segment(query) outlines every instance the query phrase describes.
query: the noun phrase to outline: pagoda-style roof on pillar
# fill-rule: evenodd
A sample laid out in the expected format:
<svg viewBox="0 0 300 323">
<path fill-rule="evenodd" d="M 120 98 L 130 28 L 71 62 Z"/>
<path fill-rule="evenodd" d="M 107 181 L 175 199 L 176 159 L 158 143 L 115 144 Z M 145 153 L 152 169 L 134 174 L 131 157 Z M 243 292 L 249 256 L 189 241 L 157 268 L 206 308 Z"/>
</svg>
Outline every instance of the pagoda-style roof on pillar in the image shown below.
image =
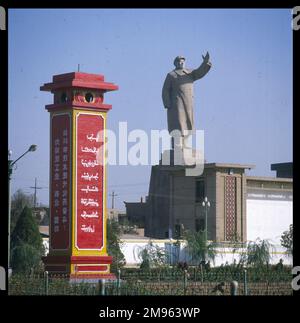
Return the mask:
<svg viewBox="0 0 300 323">
<path fill-rule="evenodd" d="M 103 110 L 107 110 L 111 109 L 111 105 L 105 104 L 103 102 L 105 92 L 118 90 L 118 86 L 112 83 L 105 82 L 103 74 L 92 74 L 80 72 L 72 72 L 53 76 L 51 83 L 46 83 L 40 87 L 40 91 L 48 91 L 54 94 L 54 103 L 46 106 L 47 111 L 52 111 L 60 109 L 73 108 L 78 107 L 82 109 Z M 85 96 L 88 92 L 92 94 L 92 100 L 87 101 Z"/>
<path fill-rule="evenodd" d="M 49 91 L 53 92 L 53 90 L 68 88 L 72 87 L 73 88 L 100 89 L 104 92 L 118 90 L 118 86 L 112 83 L 104 82 L 104 76 L 99 74 L 93 74 L 78 72 L 72 72 L 70 73 L 62 74 L 53 76 L 53 83 L 46 83 L 42 86 L 40 88 L 41 91 Z"/>
</svg>

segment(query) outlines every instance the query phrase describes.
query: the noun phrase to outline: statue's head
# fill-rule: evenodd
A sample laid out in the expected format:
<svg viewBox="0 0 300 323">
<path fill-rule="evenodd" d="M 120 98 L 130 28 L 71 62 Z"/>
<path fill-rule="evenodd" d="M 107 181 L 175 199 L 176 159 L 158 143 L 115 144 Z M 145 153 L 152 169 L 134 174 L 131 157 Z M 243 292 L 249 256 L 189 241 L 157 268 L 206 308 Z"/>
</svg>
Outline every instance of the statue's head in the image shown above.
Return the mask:
<svg viewBox="0 0 300 323">
<path fill-rule="evenodd" d="M 183 69 L 185 64 L 185 58 L 182 56 L 177 56 L 174 60 L 174 64 L 177 69 Z"/>
</svg>

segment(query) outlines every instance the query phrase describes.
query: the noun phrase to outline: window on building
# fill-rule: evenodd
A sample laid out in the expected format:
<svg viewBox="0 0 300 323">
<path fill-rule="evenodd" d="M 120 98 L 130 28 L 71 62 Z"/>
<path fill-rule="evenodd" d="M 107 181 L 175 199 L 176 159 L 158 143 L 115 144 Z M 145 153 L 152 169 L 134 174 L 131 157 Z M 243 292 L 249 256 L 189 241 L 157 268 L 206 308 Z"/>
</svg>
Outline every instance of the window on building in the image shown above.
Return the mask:
<svg viewBox="0 0 300 323">
<path fill-rule="evenodd" d="M 64 91 L 61 95 L 61 102 L 64 103 L 68 101 L 68 97 L 66 93 Z"/>
<path fill-rule="evenodd" d="M 197 232 L 202 231 L 206 230 L 205 229 L 205 220 L 201 218 L 197 218 L 195 222 L 195 228 Z"/>
<path fill-rule="evenodd" d="M 86 102 L 91 103 L 93 102 L 94 98 L 93 94 L 89 92 L 87 94 L 86 92 L 85 98 Z"/>
<path fill-rule="evenodd" d="M 201 180 L 197 180 L 196 183 L 196 190 L 195 195 L 196 203 L 199 203 L 203 201 L 205 197 L 205 184 L 203 179 Z"/>
</svg>

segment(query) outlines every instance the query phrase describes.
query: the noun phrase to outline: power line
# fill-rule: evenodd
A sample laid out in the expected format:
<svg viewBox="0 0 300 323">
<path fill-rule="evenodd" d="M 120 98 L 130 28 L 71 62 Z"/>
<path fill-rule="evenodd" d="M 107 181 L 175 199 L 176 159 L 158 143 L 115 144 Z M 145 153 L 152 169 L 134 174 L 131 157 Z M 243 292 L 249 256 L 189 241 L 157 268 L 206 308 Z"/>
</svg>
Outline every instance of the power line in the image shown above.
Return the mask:
<svg viewBox="0 0 300 323">
<path fill-rule="evenodd" d="M 109 188 L 118 187 L 124 187 L 124 188 L 128 187 L 132 187 L 145 185 L 149 185 L 149 182 L 140 182 L 138 183 L 134 183 L 114 184 L 108 185 Z M 33 179 L 27 178 L 17 177 L 19 178 L 14 178 L 18 180 L 16 181 L 21 181 L 28 182 L 32 180 Z M 49 182 L 49 180 L 41 180 L 40 178 L 39 182 L 46 183 L 48 184 Z M 48 188 L 47 186 L 43 186 L 42 188 Z"/>
<path fill-rule="evenodd" d="M 33 178 L 25 178 L 17 176 L 18 177 L 15 177 L 13 178 L 17 180 L 15 181 L 22 182 L 28 182 L 30 181 L 31 183 L 32 179 Z M 49 182 L 49 180 L 43 180 L 39 179 L 39 182 L 46 183 L 48 184 Z M 47 187 L 42 187 L 45 188 Z"/>
</svg>

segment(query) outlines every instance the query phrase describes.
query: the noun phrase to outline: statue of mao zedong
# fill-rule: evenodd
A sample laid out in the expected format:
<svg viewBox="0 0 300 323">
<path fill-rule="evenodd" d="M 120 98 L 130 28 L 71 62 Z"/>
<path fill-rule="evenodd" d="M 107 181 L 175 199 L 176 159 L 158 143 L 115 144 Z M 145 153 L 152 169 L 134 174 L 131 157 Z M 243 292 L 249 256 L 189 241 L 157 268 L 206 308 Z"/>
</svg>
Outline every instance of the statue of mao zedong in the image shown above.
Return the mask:
<svg viewBox="0 0 300 323">
<path fill-rule="evenodd" d="M 166 75 L 162 91 L 162 98 L 164 106 L 167 110 L 168 130 L 172 137 L 171 131 L 177 130 L 181 135 L 180 147 L 185 146 L 185 142 L 194 129 L 193 97 L 193 82 L 205 76 L 211 68 L 211 64 L 209 61 L 209 55 L 208 51 L 204 57 L 202 54 L 203 62 L 197 69 L 189 69 L 185 68 L 185 58 L 181 56 L 177 56 L 174 61 L 175 69 Z"/>
</svg>

